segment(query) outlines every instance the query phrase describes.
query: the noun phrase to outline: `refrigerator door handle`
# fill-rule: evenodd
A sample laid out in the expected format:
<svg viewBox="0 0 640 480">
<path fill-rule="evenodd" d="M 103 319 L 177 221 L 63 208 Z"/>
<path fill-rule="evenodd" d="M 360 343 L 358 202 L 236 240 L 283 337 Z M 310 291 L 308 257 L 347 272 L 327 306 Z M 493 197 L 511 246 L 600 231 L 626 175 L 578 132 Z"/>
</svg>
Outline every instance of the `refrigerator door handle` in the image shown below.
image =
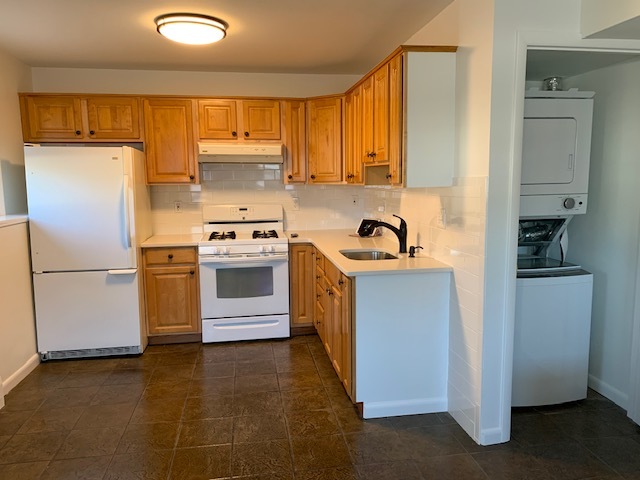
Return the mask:
<svg viewBox="0 0 640 480">
<path fill-rule="evenodd" d="M 128 174 L 124 174 L 124 204 L 125 226 L 125 234 L 126 238 L 127 248 L 132 248 L 131 228 L 130 217 L 131 213 L 130 202 L 130 178 Z"/>
<path fill-rule="evenodd" d="M 108 275 L 131 275 L 136 274 L 137 270 L 137 269 L 133 268 L 135 269 L 121 269 L 107 270 Z"/>
</svg>

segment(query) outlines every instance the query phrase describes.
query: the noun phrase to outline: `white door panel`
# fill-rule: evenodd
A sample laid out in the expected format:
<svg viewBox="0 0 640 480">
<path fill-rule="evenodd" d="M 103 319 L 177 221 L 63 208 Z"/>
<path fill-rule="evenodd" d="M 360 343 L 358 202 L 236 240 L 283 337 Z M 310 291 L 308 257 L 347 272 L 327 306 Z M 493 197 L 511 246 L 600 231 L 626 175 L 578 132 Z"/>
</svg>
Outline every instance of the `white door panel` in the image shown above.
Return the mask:
<svg viewBox="0 0 640 480">
<path fill-rule="evenodd" d="M 38 352 L 130 346 L 141 346 L 137 272 L 125 274 L 110 274 L 104 270 L 97 272 L 78 272 L 33 274 L 36 312 Z"/>
<path fill-rule="evenodd" d="M 570 184 L 574 178 L 577 124 L 575 118 L 525 118 L 524 123 L 522 169 L 521 184 L 526 185 L 549 184 Z"/>
<path fill-rule="evenodd" d="M 131 254 L 129 232 L 125 214 L 127 210 L 125 199 L 125 155 L 122 147 L 33 147 L 25 149 L 25 161 L 33 268 L 36 272 L 51 271 L 73 271 L 114 269 L 135 267 L 135 256 Z"/>
</svg>

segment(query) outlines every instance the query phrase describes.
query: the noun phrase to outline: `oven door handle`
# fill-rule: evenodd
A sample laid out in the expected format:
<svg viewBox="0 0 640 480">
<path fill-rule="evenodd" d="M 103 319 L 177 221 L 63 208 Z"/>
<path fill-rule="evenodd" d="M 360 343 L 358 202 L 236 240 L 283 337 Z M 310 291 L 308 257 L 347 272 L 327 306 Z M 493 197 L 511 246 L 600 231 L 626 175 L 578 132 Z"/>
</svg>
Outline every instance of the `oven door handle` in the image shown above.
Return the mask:
<svg viewBox="0 0 640 480">
<path fill-rule="evenodd" d="M 227 264 L 240 265 L 246 267 L 268 263 L 280 262 L 284 262 L 288 261 L 288 256 L 287 252 L 282 254 L 276 254 L 265 256 L 254 256 L 226 257 L 217 257 L 199 256 L 199 264 L 216 264 L 223 265 Z"/>
</svg>

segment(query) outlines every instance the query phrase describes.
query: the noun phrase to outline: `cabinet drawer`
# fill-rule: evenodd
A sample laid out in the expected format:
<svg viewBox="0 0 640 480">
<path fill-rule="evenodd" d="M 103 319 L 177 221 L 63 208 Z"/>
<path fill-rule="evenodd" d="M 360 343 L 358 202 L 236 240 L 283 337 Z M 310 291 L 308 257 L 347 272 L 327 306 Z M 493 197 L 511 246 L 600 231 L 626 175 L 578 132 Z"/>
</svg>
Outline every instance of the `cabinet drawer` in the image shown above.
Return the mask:
<svg viewBox="0 0 640 480">
<path fill-rule="evenodd" d="M 196 249 L 192 247 L 164 247 L 160 248 L 148 248 L 144 250 L 145 265 L 158 265 L 175 264 L 196 263 L 197 257 Z"/>
<path fill-rule="evenodd" d="M 340 271 L 334 264 L 329 261 L 325 261 L 325 274 L 330 283 L 334 286 L 338 286 L 340 284 L 339 282 L 342 275 Z"/>
<path fill-rule="evenodd" d="M 315 258 L 316 266 L 324 270 L 325 261 L 325 257 L 324 256 L 318 249 L 314 248 L 314 254 Z"/>
</svg>

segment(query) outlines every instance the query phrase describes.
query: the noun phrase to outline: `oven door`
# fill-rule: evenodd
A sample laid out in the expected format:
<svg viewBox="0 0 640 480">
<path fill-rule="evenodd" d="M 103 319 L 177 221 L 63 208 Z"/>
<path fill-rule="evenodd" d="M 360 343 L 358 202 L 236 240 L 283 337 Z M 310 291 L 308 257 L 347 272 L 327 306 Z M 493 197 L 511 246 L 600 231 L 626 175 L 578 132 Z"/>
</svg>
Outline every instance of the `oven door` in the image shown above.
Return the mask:
<svg viewBox="0 0 640 480">
<path fill-rule="evenodd" d="M 199 256 L 201 313 L 203 319 L 289 314 L 289 282 L 288 253 L 267 256 L 256 256 L 230 257 L 226 258 Z"/>
</svg>

